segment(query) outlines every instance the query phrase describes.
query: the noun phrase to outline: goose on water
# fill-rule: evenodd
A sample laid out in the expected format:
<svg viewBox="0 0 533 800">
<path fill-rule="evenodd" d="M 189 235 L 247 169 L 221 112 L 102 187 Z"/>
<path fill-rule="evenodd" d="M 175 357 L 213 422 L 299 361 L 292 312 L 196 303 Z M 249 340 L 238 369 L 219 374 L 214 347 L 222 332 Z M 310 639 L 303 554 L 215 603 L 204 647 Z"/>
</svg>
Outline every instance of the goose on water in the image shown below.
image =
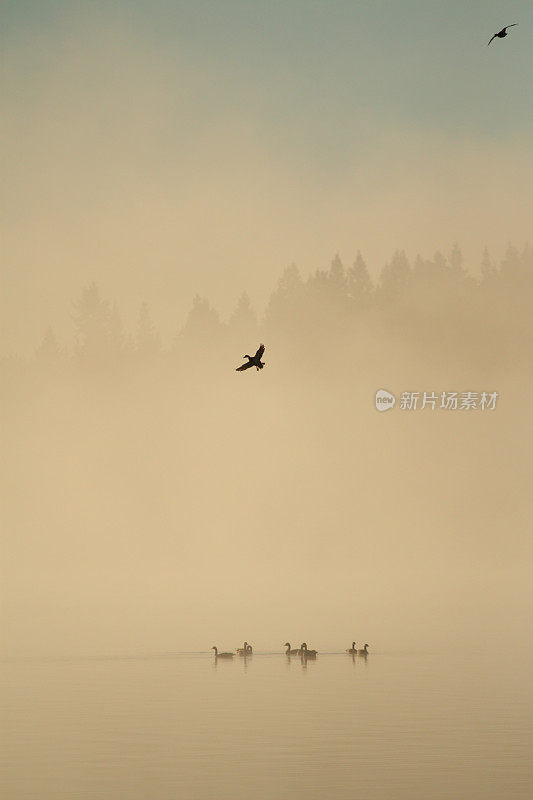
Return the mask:
<svg viewBox="0 0 533 800">
<path fill-rule="evenodd" d="M 284 646 L 287 647 L 286 654 L 286 655 L 290 656 L 291 655 L 300 655 L 302 650 L 298 649 L 291 649 L 291 646 L 289 642 L 286 642 Z"/>
<path fill-rule="evenodd" d="M 346 653 L 351 654 L 356 654 L 357 652 L 357 650 L 355 646 L 356 645 L 355 641 L 353 643 L 352 641 L 352 646 L 353 647 L 346 649 Z"/>
<path fill-rule="evenodd" d="M 233 658 L 235 654 L 231 652 L 223 652 L 219 653 L 217 648 L 218 647 L 214 646 L 212 648 L 215 652 L 215 659 L 221 658 L 225 659 L 229 659 Z"/>
<path fill-rule="evenodd" d="M 316 659 L 317 654 L 317 650 L 309 650 L 306 643 L 305 642 L 301 644 L 301 654 L 302 658 L 307 659 Z"/>
<path fill-rule="evenodd" d="M 246 657 L 247 656 L 252 655 L 253 650 L 251 645 L 246 642 L 244 642 L 244 644 L 242 648 L 237 648 L 237 655 Z"/>
<path fill-rule="evenodd" d="M 369 645 L 365 643 L 364 648 L 365 649 L 361 649 L 357 650 L 357 655 L 362 656 L 367 656 L 368 654 L 368 649 Z"/>
</svg>

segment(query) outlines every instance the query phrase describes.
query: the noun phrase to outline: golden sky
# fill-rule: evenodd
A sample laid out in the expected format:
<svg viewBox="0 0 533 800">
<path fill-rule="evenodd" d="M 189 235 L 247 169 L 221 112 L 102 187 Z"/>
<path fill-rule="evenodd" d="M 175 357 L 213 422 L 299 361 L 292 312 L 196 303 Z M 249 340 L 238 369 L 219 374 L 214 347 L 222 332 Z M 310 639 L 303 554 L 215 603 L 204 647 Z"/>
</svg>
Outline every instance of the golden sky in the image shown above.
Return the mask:
<svg viewBox="0 0 533 800">
<path fill-rule="evenodd" d="M 429 256 L 459 242 L 473 270 L 477 270 L 485 244 L 498 259 L 511 241 L 521 248 L 530 233 L 531 120 L 524 94 L 531 81 L 531 4 L 511 1 L 502 20 L 498 3 L 408 3 L 286 2 L 158 2 L 7 2 L 3 4 L 5 153 L 2 190 L 4 214 L 2 352 L 32 353 L 50 323 L 65 346 L 73 344 L 72 303 L 86 283 L 96 280 L 104 295 L 118 302 L 126 329 L 132 329 L 140 304 L 147 300 L 166 342 L 177 333 L 196 292 L 206 296 L 226 316 L 244 289 L 260 313 L 283 267 L 295 261 L 304 274 L 328 265 L 337 250 L 346 264 L 361 250 L 375 277 L 396 248 Z M 510 16 L 520 21 L 506 39 L 485 44 Z"/>
</svg>

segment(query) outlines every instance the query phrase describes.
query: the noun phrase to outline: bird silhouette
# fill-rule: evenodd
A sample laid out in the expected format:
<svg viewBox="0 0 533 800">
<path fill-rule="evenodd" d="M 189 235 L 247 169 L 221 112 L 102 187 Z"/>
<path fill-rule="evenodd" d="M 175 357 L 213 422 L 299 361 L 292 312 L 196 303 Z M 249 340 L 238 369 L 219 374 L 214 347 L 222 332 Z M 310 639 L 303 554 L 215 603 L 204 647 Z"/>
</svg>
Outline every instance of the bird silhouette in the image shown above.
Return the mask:
<svg viewBox="0 0 533 800">
<path fill-rule="evenodd" d="M 215 661 L 219 658 L 224 659 L 229 659 L 234 657 L 234 653 L 230 652 L 218 652 L 218 648 L 215 646 L 211 647 L 215 652 Z"/>
<path fill-rule="evenodd" d="M 265 350 L 264 344 L 260 344 L 259 348 L 256 353 L 253 357 L 247 354 L 242 357 L 249 359 L 248 362 L 235 369 L 237 371 L 243 371 L 251 367 L 255 366 L 257 370 L 262 369 L 265 364 L 260 360 Z"/>
<path fill-rule="evenodd" d="M 302 650 L 298 649 L 291 649 L 291 646 L 289 642 L 286 642 L 284 646 L 288 649 L 285 651 L 287 656 L 294 655 L 300 655 Z"/>
<path fill-rule="evenodd" d="M 309 651 L 305 642 L 301 644 L 300 654 L 303 660 L 310 659 L 316 659 L 318 651 L 313 649 Z"/>
<path fill-rule="evenodd" d="M 519 23 L 513 23 L 513 24 L 506 26 L 497 33 L 494 34 L 489 42 L 487 46 L 492 42 L 494 38 L 498 37 L 499 38 L 503 38 L 507 36 L 507 29 L 514 26 L 518 24 Z"/>
</svg>

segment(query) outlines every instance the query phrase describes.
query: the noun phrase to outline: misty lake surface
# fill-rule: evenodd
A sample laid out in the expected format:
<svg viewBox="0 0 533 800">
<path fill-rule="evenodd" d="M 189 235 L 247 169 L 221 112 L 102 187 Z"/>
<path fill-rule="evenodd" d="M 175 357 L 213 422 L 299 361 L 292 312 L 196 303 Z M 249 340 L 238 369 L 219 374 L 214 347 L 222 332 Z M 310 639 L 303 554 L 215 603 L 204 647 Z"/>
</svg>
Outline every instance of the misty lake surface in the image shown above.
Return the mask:
<svg viewBox="0 0 533 800">
<path fill-rule="evenodd" d="M 63 660 L 8 660 L 3 662 L 2 796 L 11 800 L 95 800 L 186 800 L 260 798 L 370 798 L 374 800 L 462 798 L 531 798 L 531 709 L 527 658 L 503 653 L 459 653 L 370 653 L 367 659 L 340 653 L 320 653 L 317 660 L 303 665 L 299 658 L 264 652 L 215 664 L 212 653 Z"/>
</svg>

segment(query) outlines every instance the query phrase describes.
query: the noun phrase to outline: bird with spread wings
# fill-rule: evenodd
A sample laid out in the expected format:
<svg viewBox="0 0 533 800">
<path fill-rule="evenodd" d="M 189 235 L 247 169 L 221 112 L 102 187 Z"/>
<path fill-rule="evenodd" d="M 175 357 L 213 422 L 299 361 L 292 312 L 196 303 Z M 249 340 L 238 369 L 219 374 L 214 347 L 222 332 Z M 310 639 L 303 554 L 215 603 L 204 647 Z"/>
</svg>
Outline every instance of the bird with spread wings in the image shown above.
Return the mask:
<svg viewBox="0 0 533 800">
<path fill-rule="evenodd" d="M 492 42 L 494 38 L 498 37 L 499 38 L 503 38 L 507 36 L 507 28 L 515 26 L 519 23 L 513 23 L 513 24 L 505 26 L 504 28 L 497 33 L 494 34 L 490 40 L 487 46 Z"/>
<path fill-rule="evenodd" d="M 248 359 L 248 361 L 236 369 L 236 371 L 243 371 L 251 367 L 255 366 L 257 370 L 264 368 L 264 362 L 261 361 L 261 358 L 265 350 L 264 344 L 260 344 L 259 348 L 253 357 L 249 355 L 242 356 Z"/>
</svg>

